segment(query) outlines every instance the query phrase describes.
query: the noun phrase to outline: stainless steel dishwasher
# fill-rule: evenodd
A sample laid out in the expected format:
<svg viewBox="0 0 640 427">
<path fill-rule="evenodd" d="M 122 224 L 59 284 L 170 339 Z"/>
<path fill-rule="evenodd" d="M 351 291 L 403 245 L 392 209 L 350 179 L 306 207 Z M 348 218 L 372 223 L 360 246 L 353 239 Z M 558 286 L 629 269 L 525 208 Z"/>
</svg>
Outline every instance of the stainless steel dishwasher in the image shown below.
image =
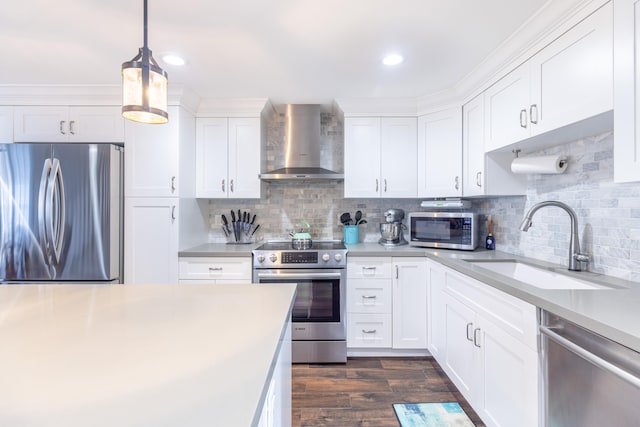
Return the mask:
<svg viewBox="0 0 640 427">
<path fill-rule="evenodd" d="M 542 311 L 540 330 L 542 339 L 541 361 L 543 374 L 544 412 L 545 427 L 600 427 L 605 426 L 620 427 L 640 425 L 640 353 L 639 353 L 581 327 L 547 311 Z"/>
</svg>

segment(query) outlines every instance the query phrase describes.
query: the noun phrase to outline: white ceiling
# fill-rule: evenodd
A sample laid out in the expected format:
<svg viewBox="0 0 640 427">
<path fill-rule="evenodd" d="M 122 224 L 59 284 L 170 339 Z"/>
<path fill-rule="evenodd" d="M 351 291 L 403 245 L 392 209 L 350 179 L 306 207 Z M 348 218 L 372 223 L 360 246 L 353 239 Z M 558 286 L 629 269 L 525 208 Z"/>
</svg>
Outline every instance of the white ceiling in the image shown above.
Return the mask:
<svg viewBox="0 0 640 427">
<path fill-rule="evenodd" d="M 267 97 L 277 102 L 326 102 L 335 98 L 388 97 L 414 97 L 432 94 L 453 87 L 543 5 L 545 0 L 183 0 L 149 0 L 149 45 L 158 61 L 161 52 L 177 52 L 188 60 L 183 68 L 160 64 L 169 74 L 170 83 L 184 85 L 203 98 Z M 133 58 L 142 44 L 143 1 L 138 0 L 17 0 L 4 2 L 0 16 L 0 84 L 120 84 L 120 64 Z M 402 53 L 406 60 L 394 69 L 381 66 L 381 58 L 390 50 Z"/>
</svg>

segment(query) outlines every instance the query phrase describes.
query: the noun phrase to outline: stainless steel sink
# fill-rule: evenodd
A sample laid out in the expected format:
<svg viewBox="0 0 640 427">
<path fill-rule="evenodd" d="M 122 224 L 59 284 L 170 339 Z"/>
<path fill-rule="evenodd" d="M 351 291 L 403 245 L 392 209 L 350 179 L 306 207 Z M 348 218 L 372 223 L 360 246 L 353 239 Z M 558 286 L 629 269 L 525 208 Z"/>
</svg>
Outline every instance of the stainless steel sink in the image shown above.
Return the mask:
<svg viewBox="0 0 640 427">
<path fill-rule="evenodd" d="M 554 289 L 558 290 L 565 289 L 603 290 L 614 289 L 617 287 L 604 285 L 576 278 L 559 273 L 551 269 L 535 266 L 515 260 L 466 260 L 477 266 L 486 269 L 503 276 L 520 281 L 532 286 L 543 289 Z"/>
</svg>

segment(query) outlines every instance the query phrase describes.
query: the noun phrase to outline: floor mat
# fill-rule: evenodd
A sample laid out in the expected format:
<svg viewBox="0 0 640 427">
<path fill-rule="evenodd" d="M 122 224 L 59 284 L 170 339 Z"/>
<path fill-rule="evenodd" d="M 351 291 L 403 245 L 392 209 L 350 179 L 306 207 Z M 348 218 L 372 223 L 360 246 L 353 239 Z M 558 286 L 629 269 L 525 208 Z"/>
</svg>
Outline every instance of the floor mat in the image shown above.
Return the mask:
<svg viewBox="0 0 640 427">
<path fill-rule="evenodd" d="M 402 427 L 473 427 L 475 426 L 457 402 L 445 402 L 442 403 L 393 404 L 396 415 Z"/>
</svg>

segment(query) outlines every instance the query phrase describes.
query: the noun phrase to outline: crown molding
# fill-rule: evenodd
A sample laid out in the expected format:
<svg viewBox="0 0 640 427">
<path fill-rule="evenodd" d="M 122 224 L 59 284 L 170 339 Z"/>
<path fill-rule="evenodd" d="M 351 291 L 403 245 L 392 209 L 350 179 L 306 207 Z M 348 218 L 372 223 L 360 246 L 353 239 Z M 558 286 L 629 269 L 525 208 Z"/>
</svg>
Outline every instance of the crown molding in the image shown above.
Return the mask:
<svg viewBox="0 0 640 427">
<path fill-rule="evenodd" d="M 377 116 L 394 117 L 410 116 L 412 117 L 417 115 L 417 107 L 416 98 L 337 98 L 334 105 L 347 117 L 366 117 Z"/>
</svg>

